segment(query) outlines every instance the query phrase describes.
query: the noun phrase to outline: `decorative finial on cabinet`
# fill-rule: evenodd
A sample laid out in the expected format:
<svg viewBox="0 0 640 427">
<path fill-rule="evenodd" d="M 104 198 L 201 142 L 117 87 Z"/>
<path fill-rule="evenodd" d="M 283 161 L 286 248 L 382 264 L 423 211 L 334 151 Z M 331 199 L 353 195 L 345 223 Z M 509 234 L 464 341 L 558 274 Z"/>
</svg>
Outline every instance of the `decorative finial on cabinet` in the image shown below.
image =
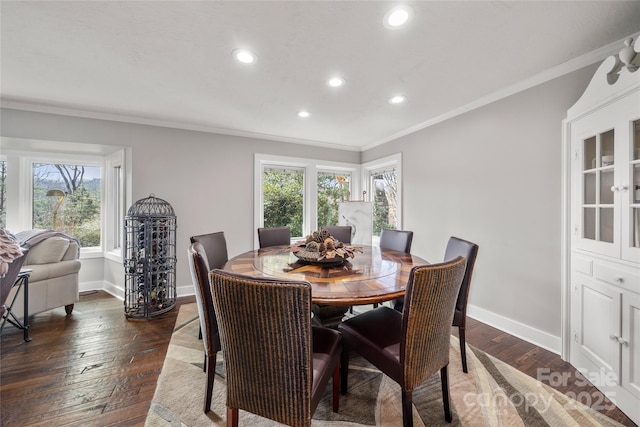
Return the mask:
<svg viewBox="0 0 640 427">
<path fill-rule="evenodd" d="M 623 65 L 628 71 L 632 72 L 638 70 L 639 66 L 633 63 L 636 53 L 632 45 L 633 38 L 629 38 L 625 40 L 625 46 L 619 53 L 619 58 Z"/>
</svg>

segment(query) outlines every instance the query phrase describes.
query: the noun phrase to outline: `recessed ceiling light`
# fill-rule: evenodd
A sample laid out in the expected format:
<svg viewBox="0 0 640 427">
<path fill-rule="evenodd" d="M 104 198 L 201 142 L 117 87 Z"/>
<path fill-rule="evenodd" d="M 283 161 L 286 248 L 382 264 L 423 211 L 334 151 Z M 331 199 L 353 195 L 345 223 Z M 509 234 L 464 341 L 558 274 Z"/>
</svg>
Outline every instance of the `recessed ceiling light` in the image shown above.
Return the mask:
<svg viewBox="0 0 640 427">
<path fill-rule="evenodd" d="M 413 10 L 410 6 L 403 5 L 397 6 L 389 10 L 385 15 L 383 23 L 388 28 L 398 28 L 403 26 L 409 22 L 413 16 Z"/>
<path fill-rule="evenodd" d="M 332 87 L 338 87 L 342 86 L 345 82 L 344 78 L 337 76 L 330 78 L 327 82 L 328 85 Z"/>
<path fill-rule="evenodd" d="M 389 103 L 394 104 L 398 104 L 402 103 L 406 101 L 406 96 L 404 95 L 398 95 L 394 96 L 389 99 Z"/>
<path fill-rule="evenodd" d="M 254 63 L 258 60 L 257 59 L 256 55 L 252 52 L 245 49 L 235 49 L 233 52 L 233 56 L 239 61 L 243 63 L 248 64 Z"/>
<path fill-rule="evenodd" d="M 298 112 L 297 115 L 302 118 L 307 118 L 311 115 L 310 114 L 309 112 L 305 110 L 302 110 Z"/>
</svg>

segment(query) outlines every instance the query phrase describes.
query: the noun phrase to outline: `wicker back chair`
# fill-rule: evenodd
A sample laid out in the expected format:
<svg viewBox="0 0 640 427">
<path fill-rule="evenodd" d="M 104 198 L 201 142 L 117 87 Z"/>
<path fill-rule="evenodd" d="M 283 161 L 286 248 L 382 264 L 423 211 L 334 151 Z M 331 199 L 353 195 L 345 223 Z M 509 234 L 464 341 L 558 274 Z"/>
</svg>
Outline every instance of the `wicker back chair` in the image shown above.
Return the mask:
<svg viewBox="0 0 640 427">
<path fill-rule="evenodd" d="M 466 342 L 465 338 L 466 320 L 466 313 L 470 284 L 475 263 L 479 247 L 474 243 L 452 236 L 448 242 L 445 253 L 444 260 L 450 260 L 462 255 L 467 260 L 465 272 L 456 303 L 452 326 L 458 327 L 460 346 L 462 367 L 464 373 L 468 373 L 466 355 Z"/>
<path fill-rule="evenodd" d="M 320 229 L 327 229 L 332 237 L 343 243 L 351 244 L 352 226 L 325 226 Z"/>
<path fill-rule="evenodd" d="M 189 265 L 195 292 L 200 322 L 200 334 L 203 340 L 204 348 L 204 370 L 207 374 L 204 405 L 204 412 L 206 413 L 210 411 L 214 381 L 217 352 L 221 350 L 218 326 L 214 309 L 212 296 L 209 284 L 209 274 L 210 270 L 207 256 L 201 243 L 197 242 L 190 245 L 188 252 Z"/>
<path fill-rule="evenodd" d="M 291 241 L 291 235 L 289 227 L 273 227 L 271 228 L 259 228 L 257 229 L 259 241 L 259 247 L 262 248 L 273 246 L 284 245 L 290 245 Z"/>
<path fill-rule="evenodd" d="M 218 317 L 227 381 L 227 426 L 237 426 L 239 409 L 291 426 L 310 426 L 312 415 L 323 394 L 329 380 L 333 375 L 333 410 L 337 413 L 339 400 L 339 360 L 342 347 L 341 336 L 336 330 L 312 326 L 311 309 L 311 285 L 307 282 L 297 282 L 247 277 L 215 269 L 210 274 L 215 309 Z"/>
<path fill-rule="evenodd" d="M 428 378 L 440 370 L 445 415 L 445 419 L 450 422 L 448 375 L 447 367 L 449 362 L 450 332 L 455 304 L 464 274 L 466 259 L 459 257 L 452 261 L 439 264 L 414 267 L 411 272 L 406 291 L 404 311 L 402 313 L 384 306 L 364 313 L 347 320 L 337 327 L 343 334 L 345 342 L 342 361 L 342 393 L 346 395 L 347 389 L 348 359 L 351 348 L 368 360 L 402 387 L 403 423 L 404 427 L 413 426 L 412 407 L 412 392 Z"/>
</svg>

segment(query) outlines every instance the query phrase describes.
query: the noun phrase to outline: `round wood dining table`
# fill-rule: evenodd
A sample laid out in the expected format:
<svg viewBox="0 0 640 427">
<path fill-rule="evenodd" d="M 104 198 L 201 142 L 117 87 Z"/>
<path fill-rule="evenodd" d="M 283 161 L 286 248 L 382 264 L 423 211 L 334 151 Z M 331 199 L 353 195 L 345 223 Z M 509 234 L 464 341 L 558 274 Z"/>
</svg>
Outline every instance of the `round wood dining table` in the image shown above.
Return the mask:
<svg viewBox="0 0 640 427">
<path fill-rule="evenodd" d="M 362 246 L 363 252 L 336 265 L 328 265 L 312 264 L 301 261 L 291 252 L 287 251 L 287 246 L 274 246 L 246 252 L 233 258 L 224 265 L 223 270 L 254 277 L 279 278 L 289 280 L 302 280 L 310 282 L 312 286 L 312 301 L 316 304 L 342 305 L 346 306 L 379 303 L 404 296 L 406 286 L 411 270 L 414 266 L 429 264 L 426 260 L 410 254 L 381 248 L 374 246 Z"/>
</svg>

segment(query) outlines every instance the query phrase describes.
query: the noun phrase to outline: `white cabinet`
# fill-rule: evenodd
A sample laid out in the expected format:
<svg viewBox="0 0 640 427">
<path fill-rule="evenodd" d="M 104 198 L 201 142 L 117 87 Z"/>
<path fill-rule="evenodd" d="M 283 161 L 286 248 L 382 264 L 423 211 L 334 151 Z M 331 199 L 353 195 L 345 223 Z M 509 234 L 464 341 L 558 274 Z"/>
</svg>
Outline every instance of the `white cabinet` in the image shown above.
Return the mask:
<svg viewBox="0 0 640 427">
<path fill-rule="evenodd" d="M 573 247 L 637 263 L 640 261 L 640 92 L 636 90 L 576 121 L 571 124 L 572 216 L 572 241 Z"/>
<path fill-rule="evenodd" d="M 567 118 L 564 123 L 569 206 L 565 223 L 567 231 L 568 311 L 568 344 L 568 360 L 635 422 L 640 424 L 640 71 L 621 66 L 617 58 L 612 56 L 602 63 L 585 92 L 575 105 L 569 109 Z M 634 49 L 640 52 L 640 43 L 636 41 Z"/>
</svg>

